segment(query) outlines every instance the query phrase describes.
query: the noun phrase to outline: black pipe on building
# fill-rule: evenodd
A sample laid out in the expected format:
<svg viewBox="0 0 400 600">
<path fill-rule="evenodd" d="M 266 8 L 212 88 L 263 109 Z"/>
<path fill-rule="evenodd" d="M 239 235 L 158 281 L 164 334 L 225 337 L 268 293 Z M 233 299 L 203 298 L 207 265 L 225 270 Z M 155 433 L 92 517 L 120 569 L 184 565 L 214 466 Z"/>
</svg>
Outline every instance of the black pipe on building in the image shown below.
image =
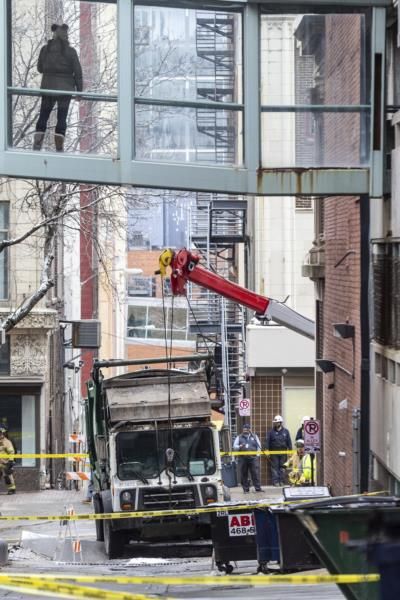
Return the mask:
<svg viewBox="0 0 400 600">
<path fill-rule="evenodd" d="M 370 197 L 366 195 L 360 197 L 360 316 L 360 336 L 361 362 L 360 385 L 360 407 L 361 411 L 360 420 L 360 492 L 368 491 L 369 479 L 370 451 L 370 333 L 369 310 L 369 280 L 370 258 Z"/>
</svg>

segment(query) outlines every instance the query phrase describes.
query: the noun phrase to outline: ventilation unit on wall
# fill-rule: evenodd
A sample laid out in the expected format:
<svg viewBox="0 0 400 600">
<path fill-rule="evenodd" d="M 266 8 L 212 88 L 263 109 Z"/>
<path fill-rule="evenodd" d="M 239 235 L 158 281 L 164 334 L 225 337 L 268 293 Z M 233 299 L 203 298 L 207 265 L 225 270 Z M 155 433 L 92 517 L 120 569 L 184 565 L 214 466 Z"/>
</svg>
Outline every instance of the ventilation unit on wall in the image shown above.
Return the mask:
<svg viewBox="0 0 400 600">
<path fill-rule="evenodd" d="M 77 348 L 99 348 L 101 344 L 101 323 L 97 320 L 81 320 L 72 322 L 72 347 Z"/>
</svg>

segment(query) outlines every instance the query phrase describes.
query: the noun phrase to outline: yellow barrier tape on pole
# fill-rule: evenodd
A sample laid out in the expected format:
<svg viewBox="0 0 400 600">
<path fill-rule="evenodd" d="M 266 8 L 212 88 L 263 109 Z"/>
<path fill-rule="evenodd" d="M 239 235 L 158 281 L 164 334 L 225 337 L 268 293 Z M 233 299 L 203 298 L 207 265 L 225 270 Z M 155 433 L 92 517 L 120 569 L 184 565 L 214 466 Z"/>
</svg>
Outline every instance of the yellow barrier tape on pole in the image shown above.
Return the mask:
<svg viewBox="0 0 400 600">
<path fill-rule="evenodd" d="M 341 574 L 333 575 L 329 574 L 309 575 L 283 575 L 279 574 L 271 575 L 253 575 L 249 576 L 237 575 L 228 579 L 224 576 L 189 576 L 185 577 L 173 576 L 130 576 L 86 575 L 52 574 L 32 574 L 24 573 L 19 575 L 9 574 L 0 574 L 0 584 L 4 578 L 17 581 L 23 585 L 27 582 L 71 581 L 79 583 L 112 583 L 122 585 L 189 585 L 198 586 L 221 585 L 226 586 L 228 581 L 232 586 L 237 585 L 267 586 L 274 584 L 294 584 L 298 585 L 321 584 L 344 584 L 375 583 L 380 580 L 380 575 L 376 573 L 368 574 Z"/>
<path fill-rule="evenodd" d="M 80 586 L 64 582 L 60 583 L 54 580 L 50 581 L 45 577 L 37 576 L 39 577 L 15 575 L 2 575 L 0 577 L 0 587 L 4 587 L 11 590 L 34 595 L 41 594 L 49 595 L 51 597 L 78 598 L 92 598 L 103 600 L 154 600 L 154 598 L 141 594 L 117 591 L 106 589 L 105 590 L 97 588 Z M 165 600 L 173 600 L 171 597 Z"/>
</svg>

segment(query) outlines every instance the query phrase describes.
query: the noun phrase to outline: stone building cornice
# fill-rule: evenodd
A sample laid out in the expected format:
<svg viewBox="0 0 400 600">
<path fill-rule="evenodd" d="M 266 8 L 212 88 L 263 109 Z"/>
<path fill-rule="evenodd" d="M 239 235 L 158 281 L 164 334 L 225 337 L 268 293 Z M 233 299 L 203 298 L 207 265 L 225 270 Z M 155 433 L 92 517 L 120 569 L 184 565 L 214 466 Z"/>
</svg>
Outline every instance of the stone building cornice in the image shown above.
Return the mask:
<svg viewBox="0 0 400 600">
<path fill-rule="evenodd" d="M 36 329 L 45 330 L 52 330 L 58 328 L 58 315 L 57 311 L 48 309 L 42 309 L 44 310 L 32 311 L 27 315 L 18 323 L 17 323 L 13 329 L 18 330 L 38 330 Z M 9 314 L 11 310 L 0 308 L 0 318 Z M 12 335 L 12 330 L 10 332 Z"/>
</svg>

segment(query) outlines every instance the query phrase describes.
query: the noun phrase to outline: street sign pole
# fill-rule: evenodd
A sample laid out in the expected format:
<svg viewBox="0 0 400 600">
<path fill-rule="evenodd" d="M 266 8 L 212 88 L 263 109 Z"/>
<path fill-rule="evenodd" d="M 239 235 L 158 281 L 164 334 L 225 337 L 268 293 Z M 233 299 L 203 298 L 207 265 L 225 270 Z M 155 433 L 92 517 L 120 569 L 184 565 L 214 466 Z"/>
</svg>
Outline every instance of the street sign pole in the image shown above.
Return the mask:
<svg viewBox="0 0 400 600">
<path fill-rule="evenodd" d="M 315 486 L 314 468 L 314 461 L 315 457 L 314 453 L 310 453 L 311 467 L 311 485 L 314 486 Z"/>
<path fill-rule="evenodd" d="M 304 422 L 304 449 L 305 453 L 309 453 L 310 457 L 311 465 L 311 485 L 315 487 L 315 470 L 315 459 L 316 453 L 320 453 L 321 447 L 321 425 L 319 420 L 311 419 Z"/>
</svg>

